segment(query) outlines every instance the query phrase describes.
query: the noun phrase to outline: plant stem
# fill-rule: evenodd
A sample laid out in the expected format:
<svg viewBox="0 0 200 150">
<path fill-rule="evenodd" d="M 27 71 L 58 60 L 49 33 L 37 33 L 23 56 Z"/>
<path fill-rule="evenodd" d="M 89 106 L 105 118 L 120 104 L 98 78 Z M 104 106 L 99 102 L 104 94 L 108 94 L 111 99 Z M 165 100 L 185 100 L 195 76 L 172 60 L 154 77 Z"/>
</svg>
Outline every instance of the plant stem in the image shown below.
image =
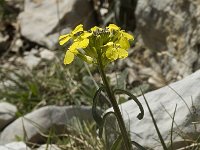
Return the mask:
<svg viewBox="0 0 200 150">
<path fill-rule="evenodd" d="M 110 87 L 104 71 L 104 68 L 101 60 L 99 57 L 98 63 L 98 67 L 100 68 L 98 68 L 103 81 L 103 83 L 105 87 L 107 93 L 114 110 L 114 112 L 116 115 L 116 116 L 119 126 L 122 136 L 123 140 L 126 150 L 130 150 L 132 149 L 131 142 L 124 123 L 121 112 L 118 105 L 115 97 L 113 92 Z"/>
</svg>

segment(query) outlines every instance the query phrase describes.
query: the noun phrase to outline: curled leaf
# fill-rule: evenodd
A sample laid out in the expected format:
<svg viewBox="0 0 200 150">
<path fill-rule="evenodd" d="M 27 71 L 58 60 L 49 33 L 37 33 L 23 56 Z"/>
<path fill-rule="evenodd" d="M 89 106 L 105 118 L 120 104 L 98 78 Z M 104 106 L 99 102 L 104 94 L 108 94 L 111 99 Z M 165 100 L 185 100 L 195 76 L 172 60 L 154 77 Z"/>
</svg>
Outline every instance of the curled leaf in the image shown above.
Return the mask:
<svg viewBox="0 0 200 150">
<path fill-rule="evenodd" d="M 135 101 L 138 106 L 140 110 L 140 112 L 137 116 L 137 117 L 140 121 L 143 117 L 144 115 L 144 110 L 142 106 L 142 105 L 137 98 L 138 97 L 136 97 L 132 94 L 129 92 L 125 90 L 119 89 L 115 89 L 114 92 L 114 94 L 124 94 L 128 95 L 131 99 Z"/>
</svg>

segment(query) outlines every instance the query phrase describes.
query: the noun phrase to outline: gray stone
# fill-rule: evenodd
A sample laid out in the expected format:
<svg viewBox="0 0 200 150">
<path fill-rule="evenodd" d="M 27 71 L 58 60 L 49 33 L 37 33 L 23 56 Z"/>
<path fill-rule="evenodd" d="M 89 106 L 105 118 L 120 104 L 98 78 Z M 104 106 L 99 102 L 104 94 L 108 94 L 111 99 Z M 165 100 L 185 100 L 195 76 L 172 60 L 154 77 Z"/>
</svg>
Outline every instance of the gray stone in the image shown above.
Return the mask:
<svg viewBox="0 0 200 150">
<path fill-rule="evenodd" d="M 22 12 L 19 16 L 19 20 L 21 28 L 21 34 L 28 39 L 39 44 L 46 46 L 50 49 L 51 49 L 55 48 L 58 42 L 59 32 L 59 30 L 62 30 L 67 28 L 71 29 L 75 27 L 77 25 L 81 23 L 87 28 L 92 26 L 95 24 L 93 12 L 93 8 L 88 0 L 58 0 L 58 6 L 55 0 L 39 0 L 35 1 L 31 0 L 25 0 L 25 5 L 24 12 Z M 60 21 L 59 23 L 59 19 L 60 17 Z"/>
<path fill-rule="evenodd" d="M 19 38 L 15 40 L 12 47 L 11 46 L 11 51 L 17 53 L 18 53 L 20 49 L 23 45 L 23 43 L 22 39 Z"/>
<path fill-rule="evenodd" d="M 55 56 L 54 52 L 51 51 L 47 49 L 42 48 L 40 51 L 40 57 L 45 60 L 49 60 L 49 61 L 54 59 L 55 57 Z"/>
<path fill-rule="evenodd" d="M 8 40 L 9 36 L 7 35 L 4 36 L 0 31 L 0 50 L 1 54 L 2 52 L 6 51 L 6 50 L 8 47 L 10 43 L 9 41 L 8 43 Z"/>
<path fill-rule="evenodd" d="M 12 121 L 15 119 L 16 115 L 15 115 L 17 111 L 17 110 L 16 106 L 13 105 L 9 103 L 5 102 L 0 102 L 0 131 L 7 125 Z"/>
<path fill-rule="evenodd" d="M 31 149 L 27 146 L 26 145 L 24 142 L 11 142 L 13 143 L 9 143 L 4 145 L 0 145 L 0 150 L 29 150 Z"/>
<path fill-rule="evenodd" d="M 16 137 L 23 139 L 27 139 L 25 140 L 32 143 L 41 143 L 46 142 L 46 140 L 42 135 L 41 133 L 47 134 L 50 129 L 54 130 L 56 134 L 65 133 L 66 133 L 66 127 L 72 125 L 74 128 L 77 124 L 77 120 L 84 121 L 92 121 L 93 117 L 92 116 L 91 107 L 63 106 L 62 107 L 56 106 L 45 106 L 28 114 L 23 117 L 21 117 L 16 120 L 11 124 L 5 128 L 1 134 L 0 139 L 0 144 L 3 144 L 11 142 L 16 141 Z M 26 135 L 25 137 L 23 136 Z"/>
<path fill-rule="evenodd" d="M 43 144 L 45 145 L 41 145 L 38 149 L 37 147 L 37 150 L 61 150 L 57 145 L 51 144 L 46 145 L 48 144 Z"/>
<path fill-rule="evenodd" d="M 36 56 L 32 54 L 27 54 L 29 55 L 24 56 L 23 60 L 23 64 L 26 65 L 29 69 L 33 69 L 34 67 L 39 66 L 37 65 L 41 62 L 41 58 Z"/>
<path fill-rule="evenodd" d="M 170 85 L 148 93 L 145 96 L 150 106 L 156 120 L 161 133 L 166 143 L 168 143 L 170 139 L 170 134 L 172 119 L 170 115 L 172 116 L 174 112 L 177 103 L 177 109 L 175 117 L 174 130 L 173 137 L 173 141 L 185 141 L 181 138 L 185 138 L 195 140 L 200 134 L 200 90 L 200 70 L 196 71 L 196 72 L 180 81 L 170 84 Z M 122 109 L 123 117 L 126 123 L 127 127 L 130 127 L 132 141 L 133 140 L 137 142 L 144 146 L 148 146 L 156 150 L 156 149 L 160 150 L 161 149 L 159 140 L 151 118 L 143 97 L 143 96 L 137 97 L 142 104 L 145 112 L 143 120 L 139 120 L 135 117 L 139 114 L 139 109 L 135 103 L 135 102 L 131 100 L 122 104 L 120 107 Z M 176 93 L 170 88 L 172 88 L 178 93 Z M 196 123 L 196 128 L 194 127 L 194 123 Z M 180 133 L 183 131 L 185 135 Z M 187 103 L 188 107 L 184 104 Z M 178 135 L 184 135 L 181 137 Z M 181 100 L 180 95 L 182 98 Z"/>
<path fill-rule="evenodd" d="M 6 87 L 10 86 L 14 86 L 15 85 L 14 82 L 10 81 L 11 80 L 7 80 L 5 81 L 1 81 L 0 84 L 0 90 L 4 89 Z"/>
<path fill-rule="evenodd" d="M 200 69 L 200 43 L 199 45 L 200 37 L 200 2 L 197 0 L 178 0 L 180 1 L 168 0 L 163 1 L 157 0 L 139 0 L 137 6 L 136 11 L 137 29 L 141 35 L 144 43 L 146 47 L 152 50 L 157 51 L 167 51 L 169 55 L 167 55 L 167 62 L 163 62 L 161 59 L 161 65 L 167 65 L 165 72 L 173 71 L 178 76 L 184 77 L 190 74 L 195 70 Z"/>
<path fill-rule="evenodd" d="M 0 43 L 6 42 L 8 40 L 9 36 L 7 35 L 5 36 L 4 37 L 0 31 Z"/>
</svg>

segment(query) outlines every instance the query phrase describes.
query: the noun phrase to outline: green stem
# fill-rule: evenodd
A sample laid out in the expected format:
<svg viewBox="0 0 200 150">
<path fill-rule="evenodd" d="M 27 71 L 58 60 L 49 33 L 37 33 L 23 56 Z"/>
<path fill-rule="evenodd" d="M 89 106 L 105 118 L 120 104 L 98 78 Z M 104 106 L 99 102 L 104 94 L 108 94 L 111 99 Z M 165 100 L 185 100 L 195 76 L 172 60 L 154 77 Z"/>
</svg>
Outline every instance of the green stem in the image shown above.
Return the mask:
<svg viewBox="0 0 200 150">
<path fill-rule="evenodd" d="M 113 92 L 110 87 L 104 71 L 104 68 L 102 63 L 101 58 L 99 58 L 98 63 L 98 65 L 101 77 L 102 77 L 103 83 L 104 85 L 109 98 L 114 110 L 119 126 L 122 136 L 123 140 L 126 150 L 130 150 L 132 149 L 131 142 L 124 123 L 121 112 L 118 105 L 115 97 Z"/>
</svg>

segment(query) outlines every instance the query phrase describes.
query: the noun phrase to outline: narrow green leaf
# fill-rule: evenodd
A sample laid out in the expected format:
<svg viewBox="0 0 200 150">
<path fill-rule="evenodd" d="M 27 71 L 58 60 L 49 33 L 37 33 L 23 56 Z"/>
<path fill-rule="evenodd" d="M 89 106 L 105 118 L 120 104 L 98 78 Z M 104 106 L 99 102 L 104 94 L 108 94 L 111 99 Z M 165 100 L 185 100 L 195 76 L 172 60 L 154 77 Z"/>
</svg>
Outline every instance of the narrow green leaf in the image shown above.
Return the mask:
<svg viewBox="0 0 200 150">
<path fill-rule="evenodd" d="M 102 121 L 100 125 L 99 126 L 99 137 L 102 138 L 103 130 L 104 125 L 106 120 L 109 116 L 113 114 L 116 118 L 116 116 L 115 113 L 111 111 L 109 112 L 108 112 L 105 114 L 104 115 L 102 119 Z"/>
<path fill-rule="evenodd" d="M 138 143 L 134 141 L 131 141 L 133 145 L 134 145 L 140 150 L 146 150 L 146 148 L 145 148 Z"/>
<path fill-rule="evenodd" d="M 97 108 L 97 103 L 99 99 L 99 97 L 101 93 L 104 88 L 103 86 L 99 88 L 96 92 L 93 99 L 92 113 L 93 117 L 97 124 L 97 126 L 99 129 L 99 137 L 102 138 L 103 128 L 104 125 L 107 117 L 112 114 L 116 115 L 115 114 L 114 112 L 107 112 L 106 115 L 105 113 L 103 117 L 98 113 Z"/>
<path fill-rule="evenodd" d="M 155 128 L 161 143 L 164 150 L 168 150 L 166 145 L 160 132 L 155 119 L 149 105 L 146 99 L 142 90 L 141 88 L 141 91 L 143 96 L 148 109 L 153 122 Z"/>
<path fill-rule="evenodd" d="M 131 99 L 135 101 L 138 106 L 140 110 L 140 112 L 137 116 L 137 117 L 140 121 L 143 117 L 144 115 L 144 110 L 142 106 L 142 105 L 137 98 L 138 97 L 136 97 L 132 94 L 129 92 L 125 90 L 119 89 L 115 89 L 114 92 L 114 94 L 124 94 L 128 95 Z"/>
<path fill-rule="evenodd" d="M 173 146 L 173 128 L 175 116 L 177 107 L 177 105 L 176 103 L 175 109 L 173 115 L 171 129 L 170 139 L 171 143 L 171 149 L 173 150 L 174 149 Z"/>
<path fill-rule="evenodd" d="M 121 150 L 122 140 L 123 142 L 122 137 L 122 135 L 119 135 L 118 137 L 112 145 L 111 149 L 109 150 Z"/>
<path fill-rule="evenodd" d="M 103 86 L 99 88 L 96 92 L 93 99 L 92 112 L 93 117 L 96 122 L 98 126 L 101 126 L 103 120 L 101 116 L 98 112 L 97 110 L 97 106 L 98 100 L 102 90 L 105 88 Z"/>
</svg>

